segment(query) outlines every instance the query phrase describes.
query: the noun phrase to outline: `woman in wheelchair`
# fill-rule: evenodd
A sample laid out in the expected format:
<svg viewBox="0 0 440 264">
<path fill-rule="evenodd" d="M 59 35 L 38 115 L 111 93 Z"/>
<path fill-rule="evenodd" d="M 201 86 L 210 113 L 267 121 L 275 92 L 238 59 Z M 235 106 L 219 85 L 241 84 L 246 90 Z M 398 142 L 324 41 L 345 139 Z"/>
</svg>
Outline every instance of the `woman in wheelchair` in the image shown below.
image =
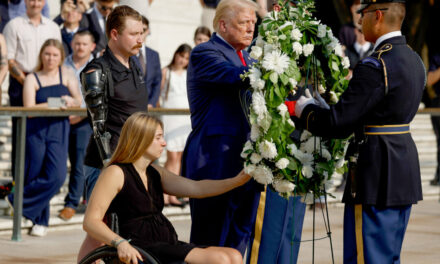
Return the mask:
<svg viewBox="0 0 440 264">
<path fill-rule="evenodd" d="M 235 177 L 222 180 L 209 180 L 193 181 L 170 172 L 152 162 L 160 157 L 166 145 L 163 135 L 163 126 L 161 121 L 143 112 L 138 112 L 129 117 L 123 127 L 117 147 L 109 163 L 100 175 L 92 194 L 85 214 L 83 226 L 85 231 L 94 238 L 103 243 L 116 247 L 120 261 L 127 263 L 138 263 L 138 259 L 142 259 L 141 255 L 130 243 L 150 253 L 162 263 L 168 263 L 182 261 L 189 263 L 242 263 L 242 257 L 239 251 L 232 248 L 200 246 L 179 241 L 172 225 L 162 212 L 164 206 L 163 193 L 183 197 L 202 198 L 222 194 L 246 183 L 251 177 L 242 171 Z M 103 220 L 105 215 L 115 212 L 118 216 L 119 228 L 119 234 L 114 233 Z"/>
</svg>

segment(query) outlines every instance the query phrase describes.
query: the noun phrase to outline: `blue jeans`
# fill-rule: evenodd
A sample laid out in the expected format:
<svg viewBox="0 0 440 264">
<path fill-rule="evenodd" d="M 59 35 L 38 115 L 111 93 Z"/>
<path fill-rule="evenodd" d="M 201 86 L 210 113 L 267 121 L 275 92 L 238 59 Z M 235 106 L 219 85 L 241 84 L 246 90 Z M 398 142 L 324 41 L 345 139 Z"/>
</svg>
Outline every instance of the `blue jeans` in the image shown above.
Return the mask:
<svg viewBox="0 0 440 264">
<path fill-rule="evenodd" d="M 84 160 L 86 148 L 90 137 L 92 133 L 92 129 L 88 123 L 87 119 L 86 119 L 74 125 L 71 125 L 69 137 L 69 157 L 71 168 L 69 179 L 69 186 L 68 184 L 69 191 L 65 198 L 65 207 L 70 207 L 74 209 L 79 205 L 80 199 L 84 192 L 85 181 L 84 168 Z"/>
<path fill-rule="evenodd" d="M 93 190 L 95 184 L 98 178 L 101 171 L 100 169 L 84 165 L 85 185 L 86 194 L 86 198 L 87 202 L 89 200 Z"/>
</svg>

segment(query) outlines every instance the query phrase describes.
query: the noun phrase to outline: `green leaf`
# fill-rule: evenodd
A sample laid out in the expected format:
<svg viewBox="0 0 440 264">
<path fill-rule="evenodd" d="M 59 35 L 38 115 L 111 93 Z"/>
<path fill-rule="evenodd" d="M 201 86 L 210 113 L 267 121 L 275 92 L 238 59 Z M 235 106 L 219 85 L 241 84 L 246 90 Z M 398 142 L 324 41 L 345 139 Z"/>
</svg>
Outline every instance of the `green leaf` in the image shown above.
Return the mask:
<svg viewBox="0 0 440 264">
<path fill-rule="evenodd" d="M 271 82 L 275 84 L 278 82 L 278 74 L 275 72 L 271 72 L 270 77 Z"/>
<path fill-rule="evenodd" d="M 279 76 L 282 82 L 282 84 L 286 86 L 289 82 L 289 78 L 284 74 L 282 74 Z"/>
</svg>

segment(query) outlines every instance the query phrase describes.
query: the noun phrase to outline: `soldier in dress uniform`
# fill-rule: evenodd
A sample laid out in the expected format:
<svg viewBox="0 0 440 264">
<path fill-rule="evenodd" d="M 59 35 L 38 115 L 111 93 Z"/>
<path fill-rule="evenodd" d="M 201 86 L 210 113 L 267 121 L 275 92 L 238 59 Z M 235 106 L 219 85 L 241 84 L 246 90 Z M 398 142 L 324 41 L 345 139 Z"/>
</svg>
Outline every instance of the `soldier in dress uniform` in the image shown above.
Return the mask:
<svg viewBox="0 0 440 264">
<path fill-rule="evenodd" d="M 344 221 L 344 263 L 400 263 L 400 252 L 412 205 L 422 200 L 422 193 L 420 171 L 417 150 L 409 131 L 409 125 L 418 110 L 426 80 L 425 69 L 420 57 L 406 44 L 406 40 L 400 30 L 405 14 L 405 0 L 363 0 L 358 11 L 361 15 L 360 22 L 366 40 L 376 44 L 373 54 L 365 58 L 354 68 L 353 77 L 346 92 L 342 95 L 338 103 L 329 107 L 317 92 L 314 97 L 303 96 L 296 102 L 295 113 L 304 128 L 319 136 L 339 138 L 345 138 L 354 132 L 356 140 L 350 146 L 349 166 L 350 170 L 343 198 L 345 204 Z"/>
</svg>

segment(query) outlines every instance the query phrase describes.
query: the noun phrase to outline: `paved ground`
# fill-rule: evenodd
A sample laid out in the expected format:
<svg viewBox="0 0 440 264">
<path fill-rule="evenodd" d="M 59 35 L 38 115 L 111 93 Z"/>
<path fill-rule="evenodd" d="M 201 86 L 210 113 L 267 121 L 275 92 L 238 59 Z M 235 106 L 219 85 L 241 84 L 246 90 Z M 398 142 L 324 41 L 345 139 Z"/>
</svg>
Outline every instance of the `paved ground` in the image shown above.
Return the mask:
<svg viewBox="0 0 440 264">
<path fill-rule="evenodd" d="M 66 263 L 75 263 L 75 258 L 81 242 L 85 235 L 78 224 L 74 225 L 51 228 L 46 238 L 35 238 L 24 234 L 22 242 L 10 242 L 10 234 L 0 234 L 0 264 L 7 263 L 30 263 L 34 264 L 47 263 L 55 264 Z M 402 264 L 430 264 L 439 263 L 440 255 L 440 203 L 436 200 L 424 201 L 414 207 L 403 246 L 402 259 Z M 341 204 L 335 204 L 329 208 L 335 263 L 342 263 L 342 222 L 343 208 Z M 324 239 L 316 242 L 315 247 L 315 264 L 321 264 L 332 263 L 329 239 Z M 304 242 L 301 246 L 298 264 L 312 264 L 312 242 Z M 190 220 L 187 218 L 182 220 L 172 220 L 181 240 L 188 240 L 189 234 Z M 312 210 L 307 210 L 303 234 L 303 240 L 312 239 Z M 322 220 L 321 212 L 316 211 L 316 238 L 325 236 L 325 229 Z"/>
</svg>

